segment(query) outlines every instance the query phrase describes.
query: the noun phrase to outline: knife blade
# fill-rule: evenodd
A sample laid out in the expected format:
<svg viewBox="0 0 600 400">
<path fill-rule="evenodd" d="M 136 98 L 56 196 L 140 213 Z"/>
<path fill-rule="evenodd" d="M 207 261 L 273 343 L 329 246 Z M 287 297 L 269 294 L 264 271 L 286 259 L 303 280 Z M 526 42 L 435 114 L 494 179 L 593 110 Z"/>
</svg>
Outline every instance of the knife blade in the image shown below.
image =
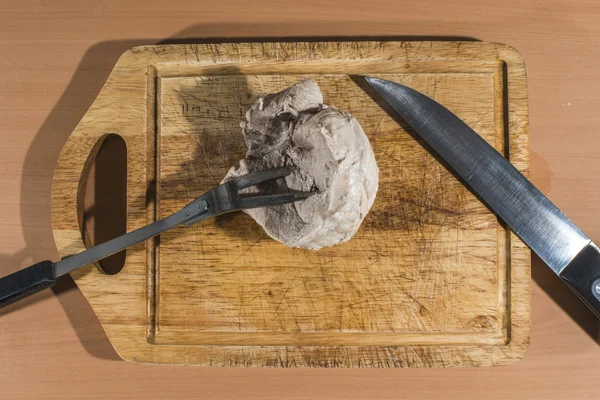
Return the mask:
<svg viewBox="0 0 600 400">
<path fill-rule="evenodd" d="M 429 145 L 496 214 L 530 247 L 593 312 L 600 319 L 600 249 L 566 216 L 502 155 L 452 112 L 434 100 L 419 92 L 401 84 L 373 77 L 364 77 L 367 81 L 381 96 Z"/>
</svg>

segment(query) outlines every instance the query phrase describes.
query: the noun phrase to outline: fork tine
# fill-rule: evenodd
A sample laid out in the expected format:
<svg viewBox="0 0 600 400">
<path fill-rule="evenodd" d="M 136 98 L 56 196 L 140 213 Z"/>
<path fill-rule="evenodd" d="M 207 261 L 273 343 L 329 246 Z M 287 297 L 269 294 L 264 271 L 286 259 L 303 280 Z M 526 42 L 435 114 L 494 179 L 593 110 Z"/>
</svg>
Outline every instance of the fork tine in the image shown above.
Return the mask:
<svg viewBox="0 0 600 400">
<path fill-rule="evenodd" d="M 287 193 L 269 195 L 240 198 L 239 202 L 240 208 L 245 209 L 281 205 L 305 199 L 319 192 L 289 192 Z"/>
<path fill-rule="evenodd" d="M 233 182 L 235 182 L 237 188 L 241 189 L 261 183 L 265 181 L 286 176 L 290 174 L 295 169 L 291 166 L 286 167 L 282 167 L 270 169 L 259 172 L 253 173 L 234 179 Z"/>
</svg>

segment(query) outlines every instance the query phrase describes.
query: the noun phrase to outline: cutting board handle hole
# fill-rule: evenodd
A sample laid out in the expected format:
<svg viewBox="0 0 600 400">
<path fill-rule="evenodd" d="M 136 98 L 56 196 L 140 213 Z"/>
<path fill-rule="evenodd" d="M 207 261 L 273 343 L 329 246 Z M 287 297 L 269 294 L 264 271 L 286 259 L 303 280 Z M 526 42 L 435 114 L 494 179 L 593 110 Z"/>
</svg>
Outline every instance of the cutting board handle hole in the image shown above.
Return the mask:
<svg viewBox="0 0 600 400">
<path fill-rule="evenodd" d="M 127 150 L 125 141 L 121 136 L 114 134 L 109 134 L 100 138 L 88 160 L 88 169 L 82 175 L 80 198 L 78 203 L 83 206 L 83 211 L 80 215 L 80 224 L 86 249 L 126 233 L 127 199 Z M 101 271 L 110 275 L 120 272 L 125 264 L 126 250 L 103 259 L 97 265 Z"/>
</svg>

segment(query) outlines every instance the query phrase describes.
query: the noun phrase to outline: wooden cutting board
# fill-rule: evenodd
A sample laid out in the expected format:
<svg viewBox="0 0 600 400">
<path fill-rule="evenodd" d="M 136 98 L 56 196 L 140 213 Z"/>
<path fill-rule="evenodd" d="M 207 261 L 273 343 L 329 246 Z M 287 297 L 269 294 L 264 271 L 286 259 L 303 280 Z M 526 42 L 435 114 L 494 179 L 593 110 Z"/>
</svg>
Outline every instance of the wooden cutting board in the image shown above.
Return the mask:
<svg viewBox="0 0 600 400">
<path fill-rule="evenodd" d="M 122 137 L 127 145 L 127 230 L 133 230 L 173 212 L 220 182 L 229 167 L 243 157 L 246 150 L 239 125 L 248 107 L 259 97 L 282 89 L 308 76 L 318 81 L 326 102 L 353 114 L 370 138 L 380 170 L 380 187 L 373 207 L 353 240 L 318 252 L 288 248 L 270 239 L 248 215 L 236 213 L 163 234 L 160 238 L 130 248 L 122 272 L 108 276 L 92 264 L 72 274 L 100 321 L 116 351 L 128 362 L 227 366 L 326 367 L 432 367 L 504 365 L 523 358 L 529 339 L 530 295 L 530 251 L 438 161 L 359 77 L 369 75 L 401 82 L 423 92 L 447 106 L 500 151 L 523 173 L 528 174 L 528 129 L 525 67 L 519 53 L 506 45 L 476 42 L 293 42 L 142 46 L 126 52 L 119 60 L 102 91 L 66 143 L 56 166 L 52 204 L 54 238 L 62 257 L 82 251 L 82 198 L 89 169 L 102 142 L 113 133 Z"/>
</svg>

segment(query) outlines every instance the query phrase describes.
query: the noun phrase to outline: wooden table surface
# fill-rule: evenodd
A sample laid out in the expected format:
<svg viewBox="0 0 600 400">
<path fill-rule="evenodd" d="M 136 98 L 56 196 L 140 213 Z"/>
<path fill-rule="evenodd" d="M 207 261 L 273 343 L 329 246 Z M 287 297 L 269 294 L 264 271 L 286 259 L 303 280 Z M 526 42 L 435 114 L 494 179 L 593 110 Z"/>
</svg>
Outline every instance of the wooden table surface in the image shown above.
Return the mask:
<svg viewBox="0 0 600 400">
<path fill-rule="evenodd" d="M 50 194 L 53 168 L 62 145 L 97 94 L 119 55 L 131 46 L 192 38 L 384 37 L 398 39 L 445 39 L 458 37 L 508 43 L 520 51 L 527 65 L 530 107 L 531 179 L 595 241 L 600 242 L 600 162 L 596 154 L 600 149 L 600 4 L 597 0 L 467 1 L 321 1 L 285 2 L 268 0 L 248 2 L 238 0 L 202 1 L 63 1 L 0 1 L 0 7 L 0 271 L 3 275 L 42 259 L 58 259 L 50 228 Z M 520 399 L 596 399 L 600 397 L 600 324 L 536 258 L 533 262 L 531 345 L 525 359 L 511 366 L 485 369 L 329 369 L 241 369 L 145 366 L 125 363 L 115 353 L 87 302 L 69 278 L 55 288 L 0 312 L 0 387 L 2 399 L 37 398 L 125 398 L 321 398 Z"/>
</svg>

